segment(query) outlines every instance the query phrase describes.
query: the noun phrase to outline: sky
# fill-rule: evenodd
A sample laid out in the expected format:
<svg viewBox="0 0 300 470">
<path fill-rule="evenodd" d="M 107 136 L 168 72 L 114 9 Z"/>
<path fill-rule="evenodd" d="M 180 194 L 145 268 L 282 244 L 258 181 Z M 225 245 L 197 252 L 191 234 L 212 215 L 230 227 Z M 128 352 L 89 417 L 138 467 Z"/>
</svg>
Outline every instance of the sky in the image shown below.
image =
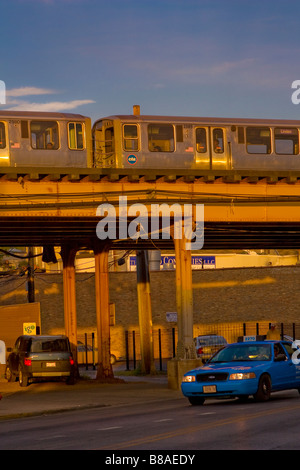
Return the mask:
<svg viewBox="0 0 300 470">
<path fill-rule="evenodd" d="M 300 119 L 300 104 L 292 103 L 292 83 L 300 78 L 300 0 L 0 0 L 0 71 L 0 79 L 5 90 L 5 103 L 0 103 L 0 109 L 71 112 L 90 116 L 93 120 L 115 114 L 131 114 L 133 105 L 140 104 L 142 114 L 192 116 Z"/>
</svg>

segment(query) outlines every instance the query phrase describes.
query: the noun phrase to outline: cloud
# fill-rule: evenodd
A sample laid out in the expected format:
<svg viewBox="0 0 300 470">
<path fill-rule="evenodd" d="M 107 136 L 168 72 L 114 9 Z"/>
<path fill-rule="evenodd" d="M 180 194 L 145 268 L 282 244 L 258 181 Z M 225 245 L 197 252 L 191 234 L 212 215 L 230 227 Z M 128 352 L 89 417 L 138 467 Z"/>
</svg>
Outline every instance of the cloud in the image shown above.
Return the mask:
<svg viewBox="0 0 300 470">
<path fill-rule="evenodd" d="M 15 106 L 8 108 L 8 110 L 29 111 L 38 111 L 53 112 L 57 112 L 71 110 L 83 105 L 95 103 L 95 100 L 74 100 L 66 102 L 53 101 L 55 102 L 38 103 L 22 101 L 18 102 L 16 101 L 14 102 Z"/>
<path fill-rule="evenodd" d="M 26 86 L 28 87 L 23 87 L 11 89 L 6 91 L 7 103 L 9 106 L 8 110 L 15 111 L 35 111 L 56 112 L 72 110 L 84 105 L 89 104 L 95 103 L 95 101 L 86 99 L 66 101 L 50 101 L 42 103 L 26 101 L 25 100 L 17 99 L 26 96 L 39 96 L 44 95 L 57 94 L 58 91 L 50 89 L 36 87 Z"/>
<path fill-rule="evenodd" d="M 13 97 L 28 96 L 40 95 L 49 94 L 55 94 L 58 92 L 57 91 L 49 89 L 35 87 L 31 87 L 27 86 L 29 87 L 25 87 L 15 88 L 10 90 L 6 90 L 6 95 L 9 96 Z"/>
</svg>

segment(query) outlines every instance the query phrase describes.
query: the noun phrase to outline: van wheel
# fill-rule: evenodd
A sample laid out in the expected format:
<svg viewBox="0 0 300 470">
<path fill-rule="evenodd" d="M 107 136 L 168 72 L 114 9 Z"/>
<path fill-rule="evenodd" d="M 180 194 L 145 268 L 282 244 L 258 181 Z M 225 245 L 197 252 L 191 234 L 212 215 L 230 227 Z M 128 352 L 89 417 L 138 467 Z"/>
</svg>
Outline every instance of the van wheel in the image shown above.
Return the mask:
<svg viewBox="0 0 300 470">
<path fill-rule="evenodd" d="M 259 402 L 268 401 L 270 397 L 271 391 L 271 380 L 268 374 L 263 374 L 260 378 L 257 392 L 254 395 L 254 397 L 255 401 Z"/>
<path fill-rule="evenodd" d="M 5 377 L 8 382 L 15 382 L 16 380 L 16 376 L 11 370 L 9 366 L 7 366 L 6 369 L 5 373 Z"/>
<path fill-rule="evenodd" d="M 19 369 L 19 383 L 21 387 L 27 387 L 29 383 L 28 382 L 28 375 L 24 374 L 21 367 Z"/>
</svg>

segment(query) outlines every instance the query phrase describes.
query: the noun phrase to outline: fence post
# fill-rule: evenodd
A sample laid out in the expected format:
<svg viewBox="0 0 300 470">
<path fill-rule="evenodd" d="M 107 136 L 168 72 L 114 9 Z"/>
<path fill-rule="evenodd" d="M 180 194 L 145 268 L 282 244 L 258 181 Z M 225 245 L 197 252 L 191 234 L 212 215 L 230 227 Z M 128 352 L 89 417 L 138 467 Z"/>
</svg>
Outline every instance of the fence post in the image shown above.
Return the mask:
<svg viewBox="0 0 300 470">
<path fill-rule="evenodd" d="M 132 332 L 133 336 L 133 368 L 135 371 L 136 367 L 136 350 L 135 335 L 135 331 Z"/>
<path fill-rule="evenodd" d="M 126 354 L 126 370 L 130 370 L 129 367 L 129 340 L 128 335 L 129 337 L 129 332 L 127 331 L 125 331 L 125 338 Z"/>
<path fill-rule="evenodd" d="M 293 341 L 295 341 L 296 337 L 295 327 L 295 323 L 293 323 Z"/>
<path fill-rule="evenodd" d="M 172 331 L 172 342 L 173 354 L 173 358 L 174 358 L 176 353 L 175 338 L 175 329 L 173 326 Z"/>
<path fill-rule="evenodd" d="M 95 343 L 94 332 L 92 332 L 92 359 L 93 365 L 93 369 L 94 371 L 96 367 L 95 366 Z"/>
<path fill-rule="evenodd" d="M 285 324 L 281 323 L 281 338 L 283 341 L 284 333 L 284 325 Z"/>
<path fill-rule="evenodd" d="M 161 329 L 158 330 L 159 340 L 159 357 L 160 371 L 162 371 L 162 357 L 161 342 Z"/>
<path fill-rule="evenodd" d="M 85 333 L 85 365 L 87 371 L 88 369 L 88 357 L 87 342 L 87 333 Z"/>
</svg>

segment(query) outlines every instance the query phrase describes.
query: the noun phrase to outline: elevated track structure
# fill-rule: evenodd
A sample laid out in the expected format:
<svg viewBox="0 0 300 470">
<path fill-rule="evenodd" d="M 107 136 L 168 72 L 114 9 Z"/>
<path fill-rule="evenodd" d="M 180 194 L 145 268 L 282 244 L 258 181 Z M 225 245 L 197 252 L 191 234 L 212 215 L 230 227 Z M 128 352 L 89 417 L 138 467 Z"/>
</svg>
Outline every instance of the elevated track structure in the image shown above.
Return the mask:
<svg viewBox="0 0 300 470">
<path fill-rule="evenodd" d="M 113 169 L 54 168 L 4 167 L 0 169 L 0 247 L 25 246 L 43 246 L 46 254 L 47 247 L 60 246 L 63 263 L 65 326 L 76 358 L 77 324 L 74 263 L 76 254 L 81 249 L 93 250 L 95 257 L 95 285 L 98 351 L 99 359 L 97 373 L 97 379 L 113 378 L 110 362 L 108 250 L 135 250 L 139 254 L 137 282 L 143 365 L 147 372 L 153 364 L 151 353 L 151 302 L 145 252 L 155 249 L 175 249 L 178 326 L 178 338 L 177 359 L 194 359 L 193 334 L 193 304 L 191 262 L 191 251 L 186 249 L 186 239 L 174 237 L 174 217 L 170 217 L 170 236 L 167 240 L 160 235 L 152 238 L 150 229 L 147 237 L 120 237 L 120 197 L 126 197 L 128 211 L 125 217 L 128 225 L 138 216 L 130 209 L 135 204 L 142 204 L 146 209 L 150 220 L 152 204 L 190 205 L 194 208 L 199 204 L 204 205 L 204 249 L 300 249 L 300 171 L 241 171 Z M 104 217 L 97 214 L 97 208 L 103 204 L 108 204 L 115 208 L 116 220 L 116 238 L 99 239 L 96 231 L 97 225 Z"/>
</svg>

